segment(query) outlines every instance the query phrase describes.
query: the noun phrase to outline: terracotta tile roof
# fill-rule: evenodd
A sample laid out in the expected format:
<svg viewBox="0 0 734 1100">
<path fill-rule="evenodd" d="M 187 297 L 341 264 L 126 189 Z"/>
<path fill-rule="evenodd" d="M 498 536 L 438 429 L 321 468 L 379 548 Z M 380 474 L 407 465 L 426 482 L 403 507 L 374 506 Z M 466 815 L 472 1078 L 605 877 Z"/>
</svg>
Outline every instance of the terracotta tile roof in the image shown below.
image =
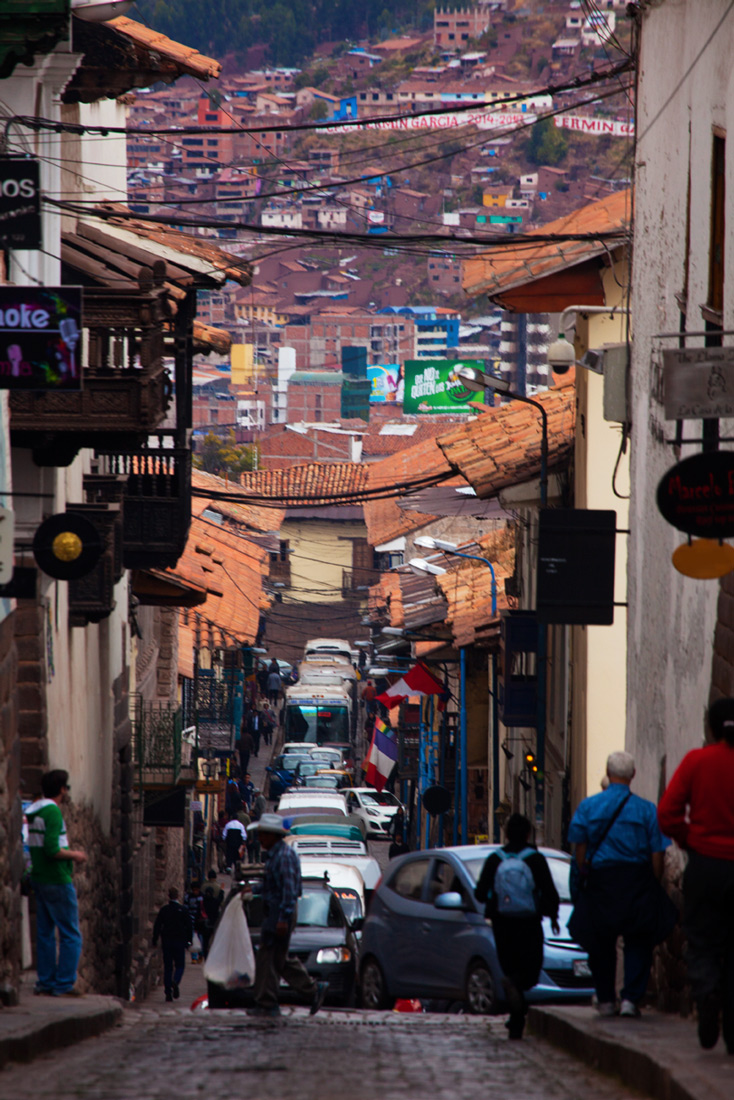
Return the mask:
<svg viewBox="0 0 734 1100">
<path fill-rule="evenodd" d="M 311 506 L 315 504 L 333 505 L 343 503 L 354 503 L 353 494 L 363 492 L 367 486 L 367 468 L 359 463 L 323 463 L 313 462 L 284 469 L 270 470 L 242 474 L 240 491 L 253 494 L 253 498 L 271 499 L 287 506 Z"/>
<path fill-rule="evenodd" d="M 222 499 L 214 499 L 196 495 L 192 501 L 192 511 L 195 516 L 200 516 L 203 511 L 208 508 L 219 513 L 232 523 L 262 533 L 279 530 L 285 516 L 285 509 Z M 192 469 L 192 486 L 200 490 L 236 494 L 242 491 L 238 485 L 201 470 Z"/>
<path fill-rule="evenodd" d="M 181 612 L 179 619 L 179 647 L 183 674 L 189 675 L 190 657 L 194 646 L 197 627 L 203 637 L 201 643 L 227 647 L 254 643 L 258 630 L 260 615 L 270 605 L 262 587 L 269 570 L 269 555 L 265 550 L 246 539 L 209 521 L 193 517 L 185 551 L 173 569 L 149 571 L 154 575 L 204 589 L 206 593 L 206 602 L 196 609 Z"/>
<path fill-rule="evenodd" d="M 490 497 L 507 487 L 520 484 L 538 476 L 540 468 L 542 429 L 540 413 L 532 406 L 515 400 L 504 405 L 487 411 L 474 420 L 441 437 L 436 443 L 452 469 L 464 476 L 480 498 Z M 575 385 L 570 380 L 553 389 L 536 394 L 536 399 L 546 410 L 548 421 L 548 472 L 563 466 L 573 449 L 575 422 Z"/>
<path fill-rule="evenodd" d="M 600 240 L 524 243 L 500 245 L 463 262 L 463 290 L 474 297 L 484 293 L 490 297 L 581 263 L 606 252 L 608 248 Z M 529 234 L 615 234 L 615 238 L 622 242 L 629 234 L 631 195 L 629 189 L 615 193 L 534 230 Z"/>
<path fill-rule="evenodd" d="M 208 80 L 212 77 L 218 77 L 221 72 L 221 63 L 200 53 L 195 49 L 181 44 L 125 16 L 119 16 L 107 21 L 106 25 L 129 38 L 138 45 L 148 48 L 175 63 L 182 73 Z"/>
<path fill-rule="evenodd" d="M 370 587 L 368 599 L 368 613 L 371 620 L 375 623 L 380 623 L 397 627 L 403 627 L 405 623 L 403 612 L 401 582 L 401 575 L 396 569 L 382 574 L 378 583 Z"/>
<path fill-rule="evenodd" d="M 436 416 L 411 418 L 401 418 L 395 423 L 410 424 L 416 429 L 411 435 L 389 434 L 381 434 L 387 422 L 383 420 L 371 420 L 367 425 L 362 422 L 363 428 L 367 429 L 363 435 L 363 455 L 365 459 L 370 458 L 383 457 L 397 453 L 427 440 L 434 439 L 447 432 L 454 425 L 464 423 L 466 418 Z"/>
<path fill-rule="evenodd" d="M 371 464 L 368 468 L 370 489 L 389 488 L 398 484 L 414 482 L 418 479 L 443 476 L 450 479 L 452 468 L 440 449 L 435 439 L 430 438 L 406 448 L 384 460 Z M 365 520 L 368 530 L 368 541 L 374 547 L 419 529 L 438 517 L 412 512 L 404 512 L 398 507 L 397 499 L 390 497 L 366 501 L 364 507 Z M 451 483 L 464 484 L 463 477 L 458 477 Z"/>
</svg>

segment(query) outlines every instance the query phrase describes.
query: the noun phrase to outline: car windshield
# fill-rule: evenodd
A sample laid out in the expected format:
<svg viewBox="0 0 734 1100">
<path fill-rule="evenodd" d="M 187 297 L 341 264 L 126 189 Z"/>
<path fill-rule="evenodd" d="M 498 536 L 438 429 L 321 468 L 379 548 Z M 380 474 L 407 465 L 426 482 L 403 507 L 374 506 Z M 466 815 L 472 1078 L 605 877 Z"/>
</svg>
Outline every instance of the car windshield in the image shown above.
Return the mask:
<svg viewBox="0 0 734 1100">
<path fill-rule="evenodd" d="M 392 794 L 385 792 L 362 792 L 362 800 L 365 805 L 375 805 L 395 807 L 400 804 L 398 799 Z"/>
<path fill-rule="evenodd" d="M 304 893 L 298 901 L 297 922 L 298 926 L 315 927 L 334 927 L 336 923 L 334 916 L 334 910 L 330 891 L 322 889 L 309 889 L 304 886 Z"/>
<path fill-rule="evenodd" d="M 307 743 L 336 742 L 348 742 L 350 737 L 348 707 L 339 705 L 328 705 L 320 706 L 303 703 L 302 704 L 288 703 L 286 707 L 285 724 L 285 737 L 294 740 L 299 739 Z"/>
<path fill-rule="evenodd" d="M 336 776 L 315 775 L 306 777 L 305 786 L 309 788 L 315 788 L 335 790 L 339 788 L 340 779 Z"/>
<path fill-rule="evenodd" d="M 296 754 L 289 754 L 280 757 L 278 767 L 285 770 L 294 771 L 299 763 L 307 759 L 306 755 Z"/>
<path fill-rule="evenodd" d="M 567 902 L 571 900 L 569 883 L 570 873 L 570 860 L 546 856 L 553 880 L 561 902 Z M 487 857 L 483 856 L 478 858 L 462 859 L 462 864 L 476 885 Z"/>
<path fill-rule="evenodd" d="M 337 750 L 322 750 L 320 749 L 312 751 L 311 755 L 311 759 L 318 762 L 322 765 L 325 763 L 340 763 L 342 758 L 341 753 Z"/>
<path fill-rule="evenodd" d="M 348 921 L 351 923 L 363 915 L 361 901 L 358 893 L 352 889 L 334 887 L 334 892 L 339 899 L 343 911 Z"/>
</svg>

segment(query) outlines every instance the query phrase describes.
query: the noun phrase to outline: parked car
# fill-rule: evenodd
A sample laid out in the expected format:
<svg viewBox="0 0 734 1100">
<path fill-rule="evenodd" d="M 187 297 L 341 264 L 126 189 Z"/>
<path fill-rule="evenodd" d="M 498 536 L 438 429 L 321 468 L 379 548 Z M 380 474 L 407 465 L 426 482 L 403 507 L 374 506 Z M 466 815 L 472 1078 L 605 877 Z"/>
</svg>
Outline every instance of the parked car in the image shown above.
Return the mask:
<svg viewBox="0 0 734 1100">
<path fill-rule="evenodd" d="M 393 819 L 401 805 L 396 796 L 386 791 L 379 792 L 373 788 L 365 787 L 359 787 L 345 792 L 347 799 L 347 805 L 350 812 L 364 822 L 368 836 L 388 838 Z"/>
<path fill-rule="evenodd" d="M 484 918 L 484 907 L 474 898 L 474 889 L 485 860 L 498 845 L 477 845 L 414 852 L 394 860 L 373 895 L 362 938 L 361 989 L 364 1008 L 388 1008 L 396 998 L 424 998 L 464 1002 L 472 1014 L 489 1014 L 503 1009 L 502 972 L 498 961 L 491 923 Z M 571 912 L 569 885 L 570 858 L 566 852 L 543 848 L 561 899 L 559 936 L 552 933 L 549 920 L 544 920 L 545 945 L 543 966 L 538 983 L 526 996 L 529 1002 L 580 1000 L 593 994 L 587 953 L 571 939 L 566 926 Z"/>
<path fill-rule="evenodd" d="M 289 952 L 301 960 L 310 974 L 320 981 L 328 981 L 327 1003 L 353 1004 L 357 989 L 359 948 L 357 933 L 361 927 L 361 918 L 351 922 L 347 917 L 338 896 L 323 876 L 317 877 L 303 877 L 302 895 L 298 902 L 297 923 L 290 941 Z M 263 913 L 262 888 L 262 869 L 249 870 L 245 867 L 243 876 L 233 885 L 222 909 L 232 904 L 243 904 L 254 948 L 258 945 Z M 230 991 L 212 982 L 207 982 L 209 1009 L 245 1007 L 252 1003 L 252 987 Z M 296 1001 L 299 995 L 286 986 L 281 988 L 281 998 Z"/>
<path fill-rule="evenodd" d="M 359 826 L 349 823 L 348 819 L 336 817 L 320 817 L 316 815 L 303 815 L 293 820 L 290 826 L 290 836 L 309 838 L 323 837 L 364 843 L 364 832 Z"/>
<path fill-rule="evenodd" d="M 345 915 L 351 924 L 364 916 L 366 909 L 364 881 L 360 872 L 353 866 L 344 862 L 325 859 L 321 857 L 301 855 L 301 864 L 302 876 L 309 879 L 316 878 L 325 880 L 338 897 Z"/>
<path fill-rule="evenodd" d="M 305 761 L 309 754 L 289 752 L 280 754 L 266 770 L 269 774 L 268 797 L 274 801 L 280 798 L 282 794 L 296 782 L 297 767 L 300 762 Z"/>
</svg>

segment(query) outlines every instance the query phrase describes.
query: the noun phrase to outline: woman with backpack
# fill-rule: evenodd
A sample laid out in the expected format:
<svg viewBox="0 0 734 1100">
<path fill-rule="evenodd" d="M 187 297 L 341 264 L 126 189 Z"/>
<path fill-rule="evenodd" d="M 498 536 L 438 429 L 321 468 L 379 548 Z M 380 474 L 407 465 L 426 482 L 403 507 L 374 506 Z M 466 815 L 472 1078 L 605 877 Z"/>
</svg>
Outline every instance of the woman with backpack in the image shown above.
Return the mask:
<svg viewBox="0 0 734 1100">
<path fill-rule="evenodd" d="M 537 983 L 542 966 L 544 941 L 541 918 L 550 917 L 555 935 L 559 933 L 558 917 L 559 897 L 546 859 L 530 841 L 533 827 L 527 817 L 516 813 L 509 818 L 506 827 L 507 844 L 487 857 L 475 890 L 476 899 L 485 903 L 485 916 L 492 921 L 499 962 L 504 973 L 503 985 L 510 1014 L 507 1024 L 510 1039 L 522 1039 L 527 1009 L 524 993 Z"/>
</svg>

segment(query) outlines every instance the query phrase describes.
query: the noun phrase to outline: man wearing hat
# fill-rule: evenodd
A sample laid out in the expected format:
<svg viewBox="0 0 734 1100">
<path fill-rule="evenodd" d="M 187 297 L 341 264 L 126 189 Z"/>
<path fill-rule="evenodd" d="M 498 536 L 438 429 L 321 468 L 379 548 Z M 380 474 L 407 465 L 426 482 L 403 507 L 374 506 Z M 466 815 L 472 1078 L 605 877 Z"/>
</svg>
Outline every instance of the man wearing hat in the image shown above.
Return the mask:
<svg viewBox="0 0 734 1100">
<path fill-rule="evenodd" d="M 290 938 L 296 923 L 298 898 L 301 894 L 301 879 L 300 862 L 296 851 L 282 841 L 287 831 L 281 815 L 273 813 L 263 813 L 259 820 L 251 824 L 248 831 L 255 831 L 264 854 L 265 868 L 263 882 L 264 915 L 261 929 L 260 944 L 257 954 L 254 992 L 255 1006 L 247 1011 L 251 1015 L 276 1017 L 280 1015 L 278 996 L 281 977 L 301 994 L 311 997 L 311 1015 L 317 1013 L 323 1003 L 328 986 L 328 982 L 318 982 L 310 976 L 300 960 L 287 956 Z"/>
</svg>

